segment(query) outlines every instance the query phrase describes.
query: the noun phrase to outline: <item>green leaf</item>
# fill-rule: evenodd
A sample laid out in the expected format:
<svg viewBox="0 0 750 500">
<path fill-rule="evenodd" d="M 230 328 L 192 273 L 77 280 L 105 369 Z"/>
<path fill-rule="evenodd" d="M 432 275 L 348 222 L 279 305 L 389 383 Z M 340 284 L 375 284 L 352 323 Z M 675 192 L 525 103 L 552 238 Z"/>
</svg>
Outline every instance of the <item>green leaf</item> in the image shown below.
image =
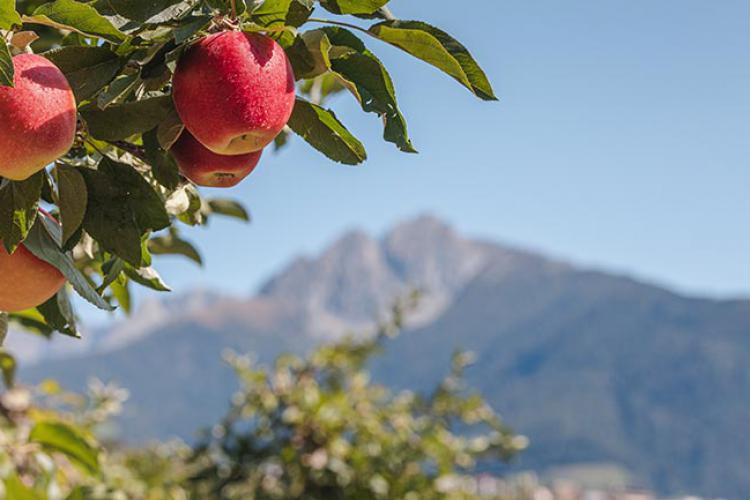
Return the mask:
<svg viewBox="0 0 750 500">
<path fill-rule="evenodd" d="M 203 30 L 212 20 L 212 16 L 208 15 L 203 15 L 199 16 L 195 16 L 187 18 L 183 21 L 179 27 L 175 28 L 172 32 L 172 36 L 177 44 L 181 44 L 186 41 L 199 31 Z"/>
<path fill-rule="evenodd" d="M 77 331 L 75 317 L 66 290 L 63 288 L 54 296 L 41 305 L 37 306 L 37 310 L 42 314 L 47 324 L 59 332 L 72 337 L 80 338 L 80 334 Z"/>
<path fill-rule="evenodd" d="M 17 26 L 21 26 L 22 22 L 21 18 L 15 9 L 16 0 L 0 0 L 0 29 L 6 30 L 10 30 Z"/>
<path fill-rule="evenodd" d="M 62 228 L 62 242 L 64 248 L 70 239 L 78 230 L 82 224 L 86 210 L 88 195 L 86 184 L 82 175 L 76 168 L 58 163 L 54 171 L 57 181 L 59 197 L 58 205 L 60 209 L 60 213 Z"/>
<path fill-rule="evenodd" d="M 148 257 L 140 239 L 148 232 L 163 229 L 169 226 L 170 222 L 162 200 L 141 174 L 128 165 L 116 162 L 108 158 L 102 158 L 97 170 L 81 168 L 89 194 L 89 200 L 83 224 L 84 228 L 105 250 L 115 254 L 136 267 L 144 266 Z"/>
<path fill-rule="evenodd" d="M 150 240 L 148 246 L 150 252 L 155 255 L 181 255 L 193 261 L 199 265 L 203 263 L 201 255 L 195 247 L 189 242 L 180 238 L 176 235 L 170 235 L 155 237 Z"/>
<path fill-rule="evenodd" d="M 125 272 L 129 278 L 133 281 L 156 291 L 168 292 L 172 290 L 162 279 L 158 273 L 151 267 L 135 268 L 129 265 L 125 267 Z"/>
<path fill-rule="evenodd" d="M 113 296 L 117 301 L 120 307 L 126 314 L 130 314 L 131 310 L 131 300 L 128 277 L 121 275 L 109 286 Z"/>
<path fill-rule="evenodd" d="M 373 53 L 366 49 L 363 43 L 351 32 L 343 28 L 331 27 L 316 31 L 324 33 L 335 49 L 331 49 L 332 58 L 329 63 L 332 70 L 342 78 L 360 103 L 364 112 L 374 112 L 384 120 L 384 140 L 396 144 L 401 151 L 412 153 L 416 152 L 409 138 L 405 119 L 399 109 L 392 80 L 384 65 Z M 343 46 L 352 50 L 336 51 Z"/>
<path fill-rule="evenodd" d="M 72 88 L 78 102 L 88 99 L 94 95 L 112 80 L 121 69 L 124 63 L 115 53 L 102 46 L 67 46 L 51 50 L 42 54 L 48 59 L 54 63 L 65 75 Z"/>
<path fill-rule="evenodd" d="M 90 5 L 72 0 L 56 0 L 56 1 L 42 4 L 33 12 L 32 16 L 23 16 L 23 22 L 41 24 L 61 29 L 72 30 L 85 35 L 93 35 L 115 43 L 121 43 L 128 37 L 119 30 L 105 17 Z"/>
<path fill-rule="evenodd" d="M 29 441 L 38 443 L 48 450 L 60 452 L 92 474 L 99 473 L 99 452 L 79 430 L 63 422 L 50 420 L 44 420 L 36 423 L 29 434 Z"/>
<path fill-rule="evenodd" d="M 321 0 L 320 3 L 325 9 L 336 14 L 370 14 L 374 13 L 379 9 L 387 4 L 390 0 Z"/>
<path fill-rule="evenodd" d="M 114 102 L 125 98 L 142 81 L 138 72 L 134 73 L 121 75 L 116 78 L 109 84 L 108 88 L 99 94 L 97 98 L 97 106 L 101 109 L 105 109 Z"/>
<path fill-rule="evenodd" d="M 288 125 L 294 132 L 315 148 L 331 159 L 344 164 L 355 165 L 363 162 L 367 157 L 365 149 L 361 142 L 357 139 L 342 125 L 333 112 L 304 100 L 297 98 L 293 112 Z"/>
<path fill-rule="evenodd" d="M 308 2 L 303 0 L 265 0 L 262 5 L 253 12 L 252 16 L 252 20 L 259 25 L 267 27 L 280 25 L 298 27 L 305 23 L 310 16 L 313 10 L 312 2 Z"/>
<path fill-rule="evenodd" d="M 128 19 L 142 23 L 157 24 L 163 23 L 179 17 L 183 13 L 191 7 L 190 3 L 179 0 L 106 0 L 97 2 L 94 5 L 102 12 L 106 12 L 100 9 L 100 4 L 102 4 L 116 14 Z"/>
<path fill-rule="evenodd" d="M 306 32 L 302 37 L 297 35 L 291 45 L 285 49 L 287 56 L 289 59 L 295 76 L 297 80 L 314 78 L 328 71 L 330 67 L 330 63 L 328 59 L 328 52 L 330 48 L 330 43 L 323 33 L 315 29 L 315 31 Z M 313 36 L 317 33 L 323 36 L 317 37 Z"/>
<path fill-rule="evenodd" d="M 43 317 L 36 308 L 32 308 L 23 311 L 12 313 L 9 316 L 10 320 L 19 324 L 26 330 L 43 336 L 48 338 L 53 333 L 53 329 L 45 322 Z"/>
<path fill-rule="evenodd" d="M 0 239 L 6 250 L 11 253 L 17 248 L 18 244 L 26 238 L 37 216 L 39 199 L 41 195 L 42 187 L 44 180 L 44 172 L 40 172 L 23 181 L 7 181 L 0 189 Z"/>
<path fill-rule="evenodd" d="M 112 306 L 99 296 L 86 278 L 78 269 L 70 256 L 62 251 L 60 246 L 61 230 L 57 224 L 46 217 L 40 217 L 41 222 L 33 225 L 24 244 L 26 248 L 38 258 L 57 268 L 71 284 L 76 292 L 83 298 L 100 309 L 109 311 L 114 310 Z"/>
<path fill-rule="evenodd" d="M 4 483 L 6 498 L 14 500 L 45 500 L 46 496 L 26 486 L 15 473 L 11 473 L 8 477 L 5 478 Z"/>
<path fill-rule="evenodd" d="M 162 185 L 169 189 L 174 189 L 179 185 L 180 181 L 179 169 L 172 155 L 166 150 L 161 147 L 157 135 L 157 128 L 143 134 L 143 142 L 147 158 L 152 170 L 155 179 Z"/>
<path fill-rule="evenodd" d="M 126 264 L 123 260 L 116 256 L 103 264 L 102 265 L 103 280 L 101 284 L 98 288 L 99 293 L 101 293 L 121 276 L 121 274 L 124 270 Z"/>
<path fill-rule="evenodd" d="M 5 386 L 8 388 L 13 387 L 17 365 L 15 358 L 9 353 L 3 349 L 0 349 L 0 368 Z"/>
<path fill-rule="evenodd" d="M 483 100 L 496 100 L 492 87 L 483 71 L 465 47 L 445 32 L 426 23 L 415 21 L 385 21 L 372 26 L 369 31 L 382 40 L 401 49 L 414 56 L 440 69 L 454 78 Z"/>
<path fill-rule="evenodd" d="M 181 120 L 175 109 L 171 108 L 169 113 L 159 125 L 157 129 L 157 140 L 160 147 L 167 151 L 172 147 L 174 143 L 178 140 L 184 129 L 184 125 Z"/>
<path fill-rule="evenodd" d="M 0 86 L 14 87 L 14 67 L 10 50 L 5 40 L 0 36 Z"/>
<path fill-rule="evenodd" d="M 248 222 L 250 221 L 250 216 L 246 209 L 239 203 L 233 200 L 227 199 L 214 198 L 207 201 L 212 214 L 218 214 L 239 219 Z"/>
<path fill-rule="evenodd" d="M 95 138 L 106 141 L 114 141 L 123 140 L 133 135 L 142 133 L 152 129 L 161 122 L 172 107 L 171 96 L 161 96 L 154 98 L 122 104 L 111 105 L 104 110 L 100 109 L 93 103 L 86 106 L 80 110 L 82 116 L 87 123 L 90 134 Z"/>
<path fill-rule="evenodd" d="M 191 183 L 187 183 L 181 187 L 172 194 L 167 202 L 170 212 L 177 215 L 178 220 L 188 225 L 194 226 L 204 223 L 204 217 L 201 209 L 203 205 L 201 197 L 195 186 Z"/>
</svg>

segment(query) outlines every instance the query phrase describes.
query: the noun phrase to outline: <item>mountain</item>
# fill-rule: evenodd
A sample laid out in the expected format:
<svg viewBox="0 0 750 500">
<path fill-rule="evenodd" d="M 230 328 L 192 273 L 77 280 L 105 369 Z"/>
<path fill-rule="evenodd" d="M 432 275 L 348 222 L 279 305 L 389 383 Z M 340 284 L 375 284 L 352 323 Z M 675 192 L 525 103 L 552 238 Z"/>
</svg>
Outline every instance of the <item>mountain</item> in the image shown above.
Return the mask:
<svg viewBox="0 0 750 500">
<path fill-rule="evenodd" d="M 584 269 L 517 248 L 465 238 L 436 218 L 421 217 L 397 226 L 378 240 L 358 231 L 349 232 L 316 257 L 300 258 L 271 278 L 253 298 L 236 298 L 202 292 L 156 304 L 105 334 L 82 354 L 49 360 L 21 371 L 28 382 L 53 376 L 70 388 L 81 388 L 90 376 L 118 382 L 131 390 L 131 400 L 121 421 L 123 437 L 132 441 L 176 435 L 190 440 L 193 430 L 220 417 L 236 385 L 231 373 L 219 360 L 224 350 L 253 351 L 262 362 L 283 351 L 301 351 L 350 329 L 367 331 L 375 316 L 397 297 L 417 288 L 424 290 L 424 305 L 410 323 L 410 330 L 391 342 L 373 367 L 376 378 L 395 387 L 427 388 L 441 377 L 452 352 L 459 347 L 476 352 L 477 362 L 467 373 L 470 384 L 480 390 L 513 428 L 529 436 L 532 445 L 512 468 L 546 469 L 586 463 L 607 463 L 625 467 L 639 484 L 670 493 L 687 492 L 741 499 L 750 488 L 750 478 L 745 469 L 750 460 L 750 439 L 745 437 L 750 415 L 746 398 L 750 390 L 750 301 L 688 297 L 625 277 Z"/>
</svg>

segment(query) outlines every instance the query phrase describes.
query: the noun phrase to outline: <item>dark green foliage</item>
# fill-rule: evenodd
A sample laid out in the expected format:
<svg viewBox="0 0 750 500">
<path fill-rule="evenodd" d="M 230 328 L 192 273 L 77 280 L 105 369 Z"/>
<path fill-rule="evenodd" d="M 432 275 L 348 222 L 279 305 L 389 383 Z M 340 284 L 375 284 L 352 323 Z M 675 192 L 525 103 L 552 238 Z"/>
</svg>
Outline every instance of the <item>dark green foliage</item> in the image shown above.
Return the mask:
<svg viewBox="0 0 750 500">
<path fill-rule="evenodd" d="M 43 179 L 44 174 L 40 172 L 23 181 L 6 181 L 0 185 L 0 239 L 8 252 L 13 252 L 20 242 L 26 238 L 37 216 L 39 199 L 41 195 Z"/>
<path fill-rule="evenodd" d="M 8 45 L 4 39 L 0 39 L 0 85 L 9 86 L 14 86 L 14 70 L 11 58 L 11 54 Z"/>
</svg>

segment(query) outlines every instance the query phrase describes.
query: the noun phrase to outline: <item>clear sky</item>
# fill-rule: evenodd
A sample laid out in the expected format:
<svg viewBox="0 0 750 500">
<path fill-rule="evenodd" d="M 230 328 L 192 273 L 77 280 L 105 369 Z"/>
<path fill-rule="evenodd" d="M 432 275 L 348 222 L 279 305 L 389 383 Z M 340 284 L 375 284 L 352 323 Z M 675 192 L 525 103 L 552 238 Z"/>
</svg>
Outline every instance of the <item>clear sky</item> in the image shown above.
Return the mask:
<svg viewBox="0 0 750 500">
<path fill-rule="evenodd" d="M 370 160 L 361 168 L 336 165 L 298 140 L 280 154 L 267 153 L 255 173 L 227 194 L 243 199 L 255 217 L 251 225 L 216 220 L 209 228 L 185 233 L 203 248 L 206 264 L 203 271 L 183 260 L 159 259 L 156 266 L 176 291 L 187 291 L 194 285 L 248 294 L 292 256 L 318 251 L 345 229 L 357 226 L 378 234 L 398 220 L 424 212 L 436 213 L 467 233 L 531 247 L 578 262 L 643 277 L 688 292 L 723 296 L 750 295 L 750 232 L 746 221 L 750 210 L 750 3 L 745 0 L 566 0 L 483 0 L 467 2 L 441 0 L 392 0 L 391 9 L 399 18 L 424 20 L 440 26 L 467 45 L 492 80 L 501 102 L 485 103 L 436 70 L 388 46 L 366 40 L 390 70 L 419 155 L 405 155 L 382 141 L 379 119 L 359 111 L 350 95 L 342 95 L 331 103 L 341 120 L 367 144 Z"/>
</svg>

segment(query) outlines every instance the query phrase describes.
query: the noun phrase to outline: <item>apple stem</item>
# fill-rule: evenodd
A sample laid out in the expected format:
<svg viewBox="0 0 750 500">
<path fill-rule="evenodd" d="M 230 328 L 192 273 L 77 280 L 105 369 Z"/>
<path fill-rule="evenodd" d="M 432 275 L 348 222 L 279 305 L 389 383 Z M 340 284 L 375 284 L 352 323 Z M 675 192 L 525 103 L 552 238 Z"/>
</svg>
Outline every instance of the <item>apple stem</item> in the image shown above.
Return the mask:
<svg viewBox="0 0 750 500">
<path fill-rule="evenodd" d="M 230 0 L 231 8 L 231 18 L 232 20 L 236 20 L 237 16 L 236 5 L 236 0 Z"/>
</svg>

